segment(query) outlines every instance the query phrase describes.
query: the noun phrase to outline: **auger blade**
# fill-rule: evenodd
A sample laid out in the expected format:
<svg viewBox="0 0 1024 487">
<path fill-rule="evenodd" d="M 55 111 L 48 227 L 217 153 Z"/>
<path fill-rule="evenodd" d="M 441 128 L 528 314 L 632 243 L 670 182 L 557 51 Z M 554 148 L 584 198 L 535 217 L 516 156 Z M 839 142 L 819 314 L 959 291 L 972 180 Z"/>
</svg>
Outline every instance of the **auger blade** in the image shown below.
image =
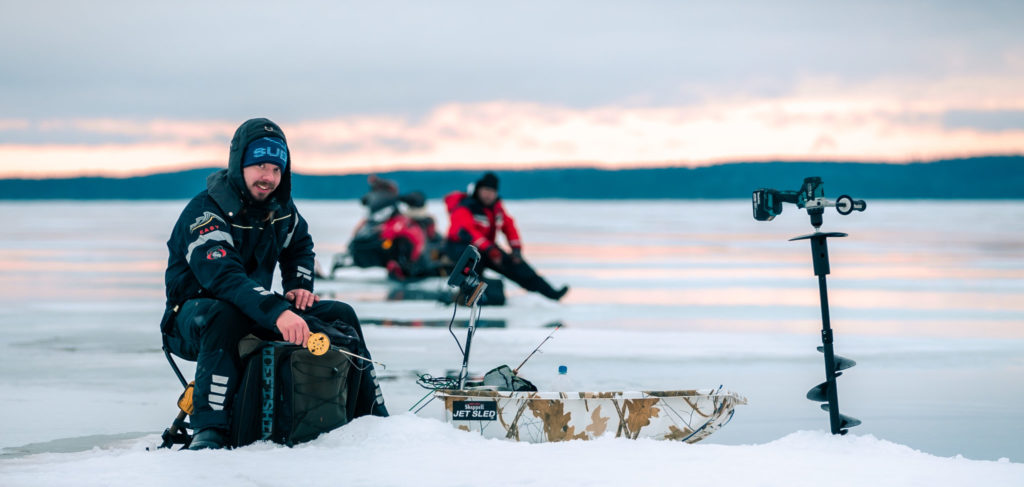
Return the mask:
<svg viewBox="0 0 1024 487">
<path fill-rule="evenodd" d="M 835 367 L 835 370 L 838 371 L 848 369 L 856 365 L 855 361 L 851 359 L 837 355 L 833 355 Z M 820 353 L 824 351 L 824 346 L 818 346 L 817 349 Z"/>
<path fill-rule="evenodd" d="M 807 399 L 814 401 L 821 402 L 828 402 L 828 396 L 829 382 L 826 381 L 816 386 L 808 391 L 806 395 Z M 827 404 L 822 405 L 827 407 Z"/>
<path fill-rule="evenodd" d="M 840 424 L 840 428 L 848 428 L 857 426 L 861 424 L 861 420 L 840 413 L 839 416 Z M 825 411 L 830 411 L 829 404 L 821 404 L 821 409 Z"/>
</svg>

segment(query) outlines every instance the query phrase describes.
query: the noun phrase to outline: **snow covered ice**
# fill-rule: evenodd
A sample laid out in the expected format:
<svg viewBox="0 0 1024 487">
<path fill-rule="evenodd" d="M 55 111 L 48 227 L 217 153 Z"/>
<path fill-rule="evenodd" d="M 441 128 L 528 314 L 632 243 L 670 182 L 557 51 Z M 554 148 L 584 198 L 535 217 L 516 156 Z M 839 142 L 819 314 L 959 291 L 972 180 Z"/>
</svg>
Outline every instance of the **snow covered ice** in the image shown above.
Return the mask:
<svg viewBox="0 0 1024 487">
<path fill-rule="evenodd" d="M 692 482 L 731 485 L 806 486 L 827 484 L 837 487 L 875 485 L 1019 485 L 1024 476 L 1024 465 L 1002 461 L 997 462 L 937 457 L 868 435 L 834 437 L 822 431 L 801 431 L 764 444 L 735 446 L 613 439 L 529 445 L 480 438 L 435 420 L 403 415 L 385 419 L 365 417 L 307 444 L 290 449 L 264 443 L 232 451 L 177 452 L 169 451 L 146 452 L 135 442 L 79 453 L 37 455 L 4 461 L 4 485 L 66 485 L 85 486 L 128 485 L 175 486 L 180 484 L 249 486 L 278 485 L 468 486 L 473 485 L 676 485 Z"/>
<path fill-rule="evenodd" d="M 722 386 L 750 399 L 729 424 L 699 444 L 611 439 L 536 445 L 487 440 L 445 425 L 437 401 L 416 415 L 405 411 L 428 392 L 415 384 L 416 373 L 442 374 L 462 363 L 448 328 L 436 326 L 364 326 L 373 356 L 387 364 L 382 385 L 393 418 L 362 418 L 315 441 L 290 449 L 264 443 L 229 452 L 149 451 L 173 417 L 180 386 L 162 355 L 157 325 L 162 309 L 167 233 L 185 202 L 2 202 L 11 220 L 0 237 L 0 376 L 6 399 L 0 403 L 0 485 L 180 485 L 182 481 L 245 485 L 478 485 L 602 485 L 701 481 L 772 485 L 1024 485 L 1024 298 L 1024 204 L 1017 202 L 926 202 L 870 201 L 869 211 L 845 217 L 827 212 L 823 231 L 845 231 L 851 236 L 829 242 L 832 270 L 828 282 L 837 353 L 859 362 L 838 379 L 841 411 L 865 421 L 844 437 L 828 435 L 828 416 L 803 395 L 823 379 L 817 287 L 807 243 L 786 240 L 811 231 L 806 214 L 791 208 L 770 224 L 752 220 L 748 201 L 629 202 L 509 201 L 525 239 L 525 254 L 553 284 L 569 283 L 573 289 L 561 304 L 525 293 L 507 282 L 508 306 L 484 309 L 481 318 L 499 326 L 477 329 L 469 368 L 477 374 L 502 363 L 515 367 L 550 331 L 549 323 L 566 324 L 520 372 L 542 387 L 565 363 L 574 382 L 589 390 L 690 389 Z M 387 302 L 383 270 L 339 270 L 336 281 L 317 283 L 319 290 L 351 303 L 365 322 L 447 322 L 453 309 L 433 302 Z M 323 265 L 344 246 L 362 211 L 356 203 L 300 201 Z M 430 207 L 444 227 L 443 208 L 434 200 Z"/>
</svg>

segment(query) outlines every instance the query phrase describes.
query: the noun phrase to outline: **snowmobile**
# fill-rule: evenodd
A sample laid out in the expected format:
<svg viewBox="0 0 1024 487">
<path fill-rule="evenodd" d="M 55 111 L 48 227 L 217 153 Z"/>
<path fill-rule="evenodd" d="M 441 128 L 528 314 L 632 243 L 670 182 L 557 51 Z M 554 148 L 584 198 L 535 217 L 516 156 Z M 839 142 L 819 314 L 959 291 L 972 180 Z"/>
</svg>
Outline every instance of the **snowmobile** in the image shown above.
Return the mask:
<svg viewBox="0 0 1024 487">
<path fill-rule="evenodd" d="M 328 277 L 333 276 L 336 270 L 347 267 L 358 267 L 362 268 L 381 267 L 387 270 L 389 279 L 400 282 L 413 281 L 429 277 L 445 276 L 445 269 L 440 250 L 442 242 L 436 231 L 434 220 L 425 207 L 425 198 L 421 192 L 417 191 L 403 195 L 379 195 L 372 192 L 361 199 L 369 212 L 368 216 L 359 223 L 348 246 L 347 253 L 339 254 L 334 257 Z"/>
<path fill-rule="evenodd" d="M 427 211 L 425 195 L 417 190 L 400 196 L 389 189 L 385 191 L 371 191 L 362 197 L 361 202 L 369 211 L 368 216 L 359 223 L 345 253 L 335 255 L 329 273 L 318 272 L 318 277 L 329 279 L 333 278 L 337 270 L 349 267 L 370 268 L 386 268 L 388 279 L 392 285 L 386 298 L 390 301 L 421 300 L 435 300 L 450 305 L 454 298 L 453 293 L 437 279 L 446 277 L 453 264 L 443 252 L 444 241 L 437 231 L 434 217 Z M 499 279 L 486 278 L 491 287 L 480 303 L 486 305 L 503 305 L 505 301 L 503 282 Z"/>
</svg>

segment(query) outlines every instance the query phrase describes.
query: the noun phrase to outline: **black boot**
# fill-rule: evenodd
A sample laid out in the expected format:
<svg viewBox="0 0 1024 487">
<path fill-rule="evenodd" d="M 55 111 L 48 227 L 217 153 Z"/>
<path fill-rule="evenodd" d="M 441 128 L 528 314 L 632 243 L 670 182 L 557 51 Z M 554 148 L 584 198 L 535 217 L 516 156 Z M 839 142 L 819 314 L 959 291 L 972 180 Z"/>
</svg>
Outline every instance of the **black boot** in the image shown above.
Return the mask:
<svg viewBox="0 0 1024 487">
<path fill-rule="evenodd" d="M 227 443 L 227 434 L 224 430 L 217 428 L 205 428 L 197 432 L 189 446 L 189 450 L 218 449 L 224 448 Z"/>
<path fill-rule="evenodd" d="M 560 289 L 556 290 L 550 286 L 547 282 L 542 279 L 538 279 L 541 284 L 539 287 L 538 292 L 547 298 L 558 301 L 567 294 L 569 287 L 563 285 Z"/>
<path fill-rule="evenodd" d="M 554 300 L 558 301 L 567 294 L 570 286 L 564 285 L 561 288 L 550 295 L 546 296 Z"/>
</svg>

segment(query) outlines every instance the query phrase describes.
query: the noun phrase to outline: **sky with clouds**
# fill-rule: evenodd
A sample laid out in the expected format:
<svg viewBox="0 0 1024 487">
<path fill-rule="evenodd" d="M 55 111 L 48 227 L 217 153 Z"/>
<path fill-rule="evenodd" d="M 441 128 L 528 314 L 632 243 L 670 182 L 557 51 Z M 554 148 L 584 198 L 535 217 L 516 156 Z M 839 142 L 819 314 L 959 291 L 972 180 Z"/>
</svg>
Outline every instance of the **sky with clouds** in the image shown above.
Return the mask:
<svg viewBox="0 0 1024 487">
<path fill-rule="evenodd" d="M 908 161 L 987 154 L 1024 154 L 1024 1 L 731 1 L 709 2 L 661 1 L 407 1 L 181 2 L 0 0 L 0 177 L 38 177 L 86 174 L 123 175 L 225 164 L 231 133 L 246 118 L 266 116 L 280 123 L 288 135 L 296 171 L 309 174 L 462 167 L 693 165 L 752 160 Z"/>
</svg>

